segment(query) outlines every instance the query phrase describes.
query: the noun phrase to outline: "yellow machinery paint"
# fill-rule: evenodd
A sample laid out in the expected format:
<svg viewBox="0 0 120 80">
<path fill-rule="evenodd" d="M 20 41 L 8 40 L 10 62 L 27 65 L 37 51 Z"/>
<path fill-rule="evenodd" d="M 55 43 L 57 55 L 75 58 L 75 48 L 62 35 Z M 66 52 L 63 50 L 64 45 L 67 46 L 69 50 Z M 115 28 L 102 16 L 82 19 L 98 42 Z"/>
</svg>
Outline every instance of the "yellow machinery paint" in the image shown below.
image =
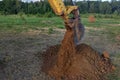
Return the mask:
<svg viewBox="0 0 120 80">
<path fill-rule="evenodd" d="M 63 17 L 66 23 L 69 17 L 68 15 L 74 10 L 78 8 L 77 6 L 65 6 L 62 0 L 48 0 L 52 8 L 56 14 L 56 15 L 60 15 L 61 16 L 62 14 L 62 19 Z"/>
</svg>

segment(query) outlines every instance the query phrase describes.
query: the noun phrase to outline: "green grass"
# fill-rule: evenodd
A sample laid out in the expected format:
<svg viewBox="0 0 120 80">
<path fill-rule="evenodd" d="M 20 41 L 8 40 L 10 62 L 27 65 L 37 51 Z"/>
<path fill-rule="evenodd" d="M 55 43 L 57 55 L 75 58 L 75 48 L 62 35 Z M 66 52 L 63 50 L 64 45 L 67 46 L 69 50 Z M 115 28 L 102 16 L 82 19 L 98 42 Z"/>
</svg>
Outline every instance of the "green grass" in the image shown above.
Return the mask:
<svg viewBox="0 0 120 80">
<path fill-rule="evenodd" d="M 34 26 L 35 28 L 35 26 L 40 27 L 57 27 L 64 28 L 62 27 L 63 25 L 63 20 L 62 19 L 58 17 L 46 18 L 34 16 L 29 16 L 29 17 L 25 15 L 23 16 L 25 20 L 24 20 L 18 15 L 10 15 L 6 16 L 0 15 L 0 26 L 8 26 L 6 27 L 10 28 L 8 27 L 13 28 L 13 26 L 19 25 L 23 26 L 24 25 Z M 112 19 L 108 18 L 110 19 L 100 18 L 96 18 L 96 22 L 94 23 L 92 23 L 88 22 L 88 18 L 82 17 L 82 23 L 87 26 L 93 27 L 97 27 L 106 26 L 109 24 L 120 24 L 120 19 L 113 19 L 115 18 Z M 26 20 L 26 24 L 25 22 Z"/>
<path fill-rule="evenodd" d="M 96 22 L 92 23 L 91 24 L 88 20 L 88 18 L 82 18 L 82 23 L 89 27 L 107 27 L 105 26 L 116 24 L 120 24 L 120 19 L 118 20 L 119 19 L 114 19 L 110 18 L 112 19 L 100 18 L 96 18 Z"/>
<path fill-rule="evenodd" d="M 56 17 L 52 18 L 47 18 L 32 16 L 28 16 L 30 17 L 24 16 L 24 21 L 20 16 L 16 15 L 10 15 L 6 16 L 0 15 L 0 31 L 14 31 L 18 32 L 25 31 L 31 29 L 36 29 L 45 28 L 56 27 L 60 28 L 58 27 L 62 28 L 63 24 L 63 22 L 60 18 Z"/>
<path fill-rule="evenodd" d="M 0 31 L 2 32 L 6 31 L 6 32 L 8 31 L 13 32 L 13 31 L 18 33 L 24 31 L 26 31 L 30 29 L 34 30 L 38 30 L 42 28 L 57 28 L 64 29 L 64 25 L 63 21 L 60 17 L 56 17 L 48 18 L 40 17 L 32 15 L 32 16 L 23 15 L 22 17 L 19 15 L 11 15 L 3 16 L 5 15 L 0 15 Z M 88 20 L 88 16 L 92 14 L 83 15 L 83 13 L 81 19 L 85 27 L 99 28 L 103 28 L 106 30 L 102 32 L 101 30 L 101 33 L 105 34 L 109 34 L 109 37 L 114 37 L 119 34 L 120 28 L 120 17 L 119 19 L 111 18 L 101 18 L 97 17 L 96 20 L 96 22 L 92 23 L 91 24 Z"/>
</svg>

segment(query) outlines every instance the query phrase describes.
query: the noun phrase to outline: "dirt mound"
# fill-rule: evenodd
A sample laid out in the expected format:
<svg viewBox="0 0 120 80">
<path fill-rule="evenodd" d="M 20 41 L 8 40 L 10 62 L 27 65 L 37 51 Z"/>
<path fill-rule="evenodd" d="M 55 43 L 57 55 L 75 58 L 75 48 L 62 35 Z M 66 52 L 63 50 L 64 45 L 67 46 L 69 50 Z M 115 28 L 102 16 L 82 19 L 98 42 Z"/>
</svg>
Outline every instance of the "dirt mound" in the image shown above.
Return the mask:
<svg viewBox="0 0 120 80">
<path fill-rule="evenodd" d="M 46 50 L 46 54 L 43 55 L 44 59 L 44 63 L 42 67 L 43 71 L 47 73 L 48 74 L 53 77 L 60 78 L 60 77 L 64 79 L 62 80 L 105 80 L 104 74 L 109 72 L 112 71 L 113 67 L 113 65 L 111 63 L 110 59 L 106 58 L 102 55 L 101 55 L 89 46 L 85 44 L 82 44 L 76 47 L 76 49 L 77 51 L 73 58 L 71 60 L 69 56 L 65 58 L 67 60 L 64 60 L 64 65 L 61 67 L 62 69 L 59 68 L 59 64 L 57 67 L 56 63 L 57 65 L 58 56 L 59 56 L 58 52 L 60 48 L 60 45 L 51 46 L 51 47 Z"/>
<path fill-rule="evenodd" d="M 76 46 L 74 45 L 74 41 L 73 36 L 74 38 L 74 33 L 72 29 L 70 29 L 66 31 L 64 38 L 61 44 L 62 45 L 57 45 L 49 47 L 44 53 L 43 58 L 44 56 L 44 60 L 42 68 L 43 71 L 52 77 L 56 78 L 54 79 L 57 80 L 106 80 L 105 76 L 104 78 L 105 73 L 107 73 L 113 70 L 114 67 L 113 66 L 110 61 L 109 56 L 105 51 L 105 53 L 101 55 L 96 51 L 89 46 L 85 44 L 81 44 Z"/>
<path fill-rule="evenodd" d="M 94 15 L 90 15 L 88 19 L 90 23 L 91 22 L 92 23 L 96 21 Z"/>
</svg>

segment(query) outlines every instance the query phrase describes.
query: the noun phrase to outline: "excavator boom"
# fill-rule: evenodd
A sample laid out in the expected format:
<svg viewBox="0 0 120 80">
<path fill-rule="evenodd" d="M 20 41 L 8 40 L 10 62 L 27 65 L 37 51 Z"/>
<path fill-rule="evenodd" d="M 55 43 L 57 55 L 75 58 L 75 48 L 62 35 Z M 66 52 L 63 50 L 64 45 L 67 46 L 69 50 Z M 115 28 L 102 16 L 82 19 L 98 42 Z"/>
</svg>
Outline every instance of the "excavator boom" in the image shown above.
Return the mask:
<svg viewBox="0 0 120 80">
<path fill-rule="evenodd" d="M 61 1 L 63 0 L 48 0 L 52 8 L 57 15 L 62 15 L 64 13 L 62 12 L 66 13 L 66 8 L 63 2 Z"/>
</svg>

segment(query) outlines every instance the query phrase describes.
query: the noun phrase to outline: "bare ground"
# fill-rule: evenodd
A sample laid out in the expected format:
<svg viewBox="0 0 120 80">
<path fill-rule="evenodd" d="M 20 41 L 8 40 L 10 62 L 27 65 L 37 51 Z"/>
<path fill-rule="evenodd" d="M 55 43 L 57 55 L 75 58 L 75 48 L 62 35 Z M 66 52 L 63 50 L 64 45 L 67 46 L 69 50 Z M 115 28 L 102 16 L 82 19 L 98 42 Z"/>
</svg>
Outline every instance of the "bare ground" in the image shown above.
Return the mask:
<svg viewBox="0 0 120 80">
<path fill-rule="evenodd" d="M 23 32 L 19 34 L 7 33 L 0 33 L 0 80 L 52 80 L 52 79 L 48 77 L 45 73 L 41 72 L 41 68 L 42 62 L 41 52 L 45 50 L 48 47 L 52 45 L 59 44 L 63 37 L 65 30 L 57 29 L 54 30 L 56 31 L 52 34 L 47 34 L 46 31 L 47 33 L 46 29 L 42 29 L 41 31 L 33 31 L 31 30 L 27 32 Z M 106 34 L 97 33 L 101 31 L 101 29 L 95 29 L 95 31 L 91 33 L 90 32 L 91 29 L 87 28 L 86 27 L 86 32 L 84 40 L 81 42 L 92 46 L 94 48 L 100 52 L 107 51 L 112 55 L 111 59 L 112 58 L 114 62 L 115 65 L 116 63 L 118 67 L 120 62 L 120 57 L 118 58 L 114 57 L 116 54 L 117 56 L 120 51 L 120 41 L 113 43 L 112 42 L 108 37 Z M 120 76 L 120 72 L 118 72 L 119 77 Z M 118 80 L 117 78 L 116 80 Z"/>
</svg>

